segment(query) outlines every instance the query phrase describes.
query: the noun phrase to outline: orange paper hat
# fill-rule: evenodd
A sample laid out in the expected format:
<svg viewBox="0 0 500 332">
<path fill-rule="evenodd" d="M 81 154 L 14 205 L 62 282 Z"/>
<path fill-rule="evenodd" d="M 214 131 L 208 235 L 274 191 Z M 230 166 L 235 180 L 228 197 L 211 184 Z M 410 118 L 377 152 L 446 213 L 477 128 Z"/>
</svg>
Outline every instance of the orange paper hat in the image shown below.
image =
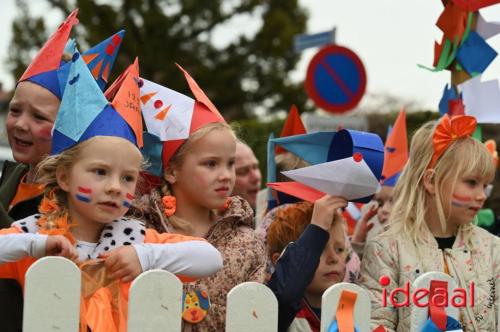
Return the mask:
<svg viewBox="0 0 500 332">
<path fill-rule="evenodd" d="M 52 93 L 61 100 L 62 94 L 59 87 L 59 81 L 57 71 L 60 67 L 62 58 L 66 44 L 73 26 L 78 23 L 77 15 L 78 13 L 78 9 L 73 11 L 59 27 L 57 31 L 51 36 L 25 71 L 17 83 L 28 80 L 45 88 L 52 92 Z"/>
<path fill-rule="evenodd" d="M 452 143 L 458 139 L 470 136 L 474 133 L 476 126 L 476 120 L 473 116 L 461 115 L 455 116 L 450 118 L 446 113 L 440 120 L 434 131 L 433 140 L 434 152 L 431 160 L 427 168 L 433 168 L 436 164 L 438 160 Z"/>
<path fill-rule="evenodd" d="M 302 121 L 300 115 L 296 106 L 292 105 L 288 114 L 287 119 L 283 127 L 281 132 L 280 137 L 285 137 L 297 135 L 306 134 L 306 130 Z M 275 155 L 277 155 L 286 152 L 284 148 L 280 146 L 276 146 Z"/>
<path fill-rule="evenodd" d="M 183 73 L 191 91 L 195 98 L 194 100 L 186 96 L 175 91 L 145 79 L 141 78 L 140 83 L 141 106 L 148 133 L 156 137 L 163 144 L 162 155 L 162 159 L 163 167 L 166 166 L 171 158 L 184 141 L 188 139 L 190 134 L 209 123 L 218 122 L 225 122 L 224 118 L 191 76 L 178 64 L 176 65 Z"/>
<path fill-rule="evenodd" d="M 403 169 L 408 159 L 408 146 L 407 139 L 406 118 L 406 114 L 404 110 L 401 110 L 398 115 L 393 127 L 386 140 L 384 152 L 384 164 L 382 174 L 383 184 L 391 185 L 391 179 L 397 176 Z"/>
</svg>

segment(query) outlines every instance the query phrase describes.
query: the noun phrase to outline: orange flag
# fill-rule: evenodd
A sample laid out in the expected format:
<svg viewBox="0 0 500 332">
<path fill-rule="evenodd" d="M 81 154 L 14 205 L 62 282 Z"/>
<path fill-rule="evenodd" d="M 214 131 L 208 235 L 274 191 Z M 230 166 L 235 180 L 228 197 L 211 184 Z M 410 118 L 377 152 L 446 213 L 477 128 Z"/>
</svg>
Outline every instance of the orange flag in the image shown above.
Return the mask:
<svg viewBox="0 0 500 332">
<path fill-rule="evenodd" d="M 296 106 L 292 105 L 289 112 L 287 119 L 283 127 L 281 132 L 280 137 L 284 137 L 303 134 L 306 134 L 306 130 L 301 120 L 300 115 Z M 279 146 L 276 146 L 275 154 L 277 155 L 286 151 L 285 149 Z"/>
<path fill-rule="evenodd" d="M 408 159 L 408 145 L 407 140 L 406 117 L 405 111 L 401 110 L 398 115 L 393 128 L 386 140 L 384 155 L 384 164 L 382 173 L 382 177 L 384 180 L 388 179 L 402 171 Z"/>
<path fill-rule="evenodd" d="M 142 139 L 143 129 L 140 101 L 139 76 L 139 70 L 137 58 L 129 69 L 111 104 L 130 126 L 134 132 L 137 140 L 137 144 L 140 149 L 143 145 L 143 137 Z"/>
</svg>

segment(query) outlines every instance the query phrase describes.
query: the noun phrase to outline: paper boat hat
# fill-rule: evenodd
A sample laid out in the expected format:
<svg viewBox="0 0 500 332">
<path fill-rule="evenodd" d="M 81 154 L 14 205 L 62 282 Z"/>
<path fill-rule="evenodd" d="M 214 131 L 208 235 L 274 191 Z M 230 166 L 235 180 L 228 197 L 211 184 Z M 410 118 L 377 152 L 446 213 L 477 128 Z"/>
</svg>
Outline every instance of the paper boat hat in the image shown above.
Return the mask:
<svg viewBox="0 0 500 332">
<path fill-rule="evenodd" d="M 203 126 L 209 123 L 216 122 L 225 122 L 224 118 L 190 75 L 179 65 L 176 66 L 183 72 L 184 76 L 195 99 L 189 97 L 163 86 L 145 79 L 141 77 L 140 84 L 140 97 L 142 112 L 147 127 L 148 137 L 148 141 L 156 141 L 156 145 L 162 143 L 162 168 L 166 165 L 181 145 L 188 139 L 189 135 Z M 147 147 L 146 155 L 149 151 L 157 156 L 158 152 L 158 147 Z M 153 171 L 157 175 L 161 175 L 161 170 L 157 168 Z"/>
<path fill-rule="evenodd" d="M 300 183 L 286 182 L 277 184 L 269 182 L 268 186 L 284 193 L 303 199 L 313 201 L 314 197 L 318 198 L 325 194 L 335 195 L 344 197 L 350 201 L 364 203 L 370 201 L 372 196 L 378 191 L 383 166 L 384 150 L 382 141 L 378 135 L 370 133 L 344 129 L 334 134 L 326 158 L 326 162 L 317 163 L 305 168 L 283 172 L 287 176 Z M 313 160 L 321 160 L 319 157 Z M 326 149 L 322 148 L 323 154 Z M 299 157 L 304 158 L 299 153 Z"/>
<path fill-rule="evenodd" d="M 82 56 L 77 51 L 72 57 L 68 80 L 54 126 L 53 132 L 52 153 L 57 154 L 81 142 L 96 136 L 110 136 L 121 137 L 128 140 L 140 148 L 143 144 L 142 133 L 142 121 L 139 100 L 139 76 L 137 63 L 128 73 L 122 82 L 112 102 L 108 102 L 91 73 Z"/>
</svg>

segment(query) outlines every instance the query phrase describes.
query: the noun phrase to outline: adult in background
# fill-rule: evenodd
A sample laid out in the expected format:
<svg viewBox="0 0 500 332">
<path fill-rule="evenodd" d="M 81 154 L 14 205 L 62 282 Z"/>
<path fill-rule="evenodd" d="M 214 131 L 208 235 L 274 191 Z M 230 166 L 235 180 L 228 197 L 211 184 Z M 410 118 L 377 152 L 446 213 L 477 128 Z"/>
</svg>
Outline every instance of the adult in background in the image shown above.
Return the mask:
<svg viewBox="0 0 500 332">
<path fill-rule="evenodd" d="M 240 140 L 236 144 L 235 165 L 236 179 L 234 188 L 231 196 L 239 196 L 245 199 L 250 205 L 254 211 L 256 210 L 257 195 L 260 189 L 262 176 L 259 167 L 259 162 L 252 150 L 247 144 Z"/>
</svg>

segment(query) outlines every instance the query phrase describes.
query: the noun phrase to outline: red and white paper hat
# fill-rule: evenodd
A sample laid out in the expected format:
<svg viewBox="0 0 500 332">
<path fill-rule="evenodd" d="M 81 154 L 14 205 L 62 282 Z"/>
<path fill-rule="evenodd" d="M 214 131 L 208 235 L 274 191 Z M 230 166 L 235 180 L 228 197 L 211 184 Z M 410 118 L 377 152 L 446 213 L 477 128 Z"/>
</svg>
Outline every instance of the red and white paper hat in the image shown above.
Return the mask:
<svg viewBox="0 0 500 332">
<path fill-rule="evenodd" d="M 166 166 L 171 158 L 184 141 L 188 139 L 189 135 L 208 123 L 219 122 L 225 122 L 224 118 L 191 76 L 177 63 L 178 67 L 183 73 L 191 91 L 196 99 L 193 99 L 175 91 L 145 79 L 141 78 L 139 83 L 140 91 L 141 106 L 148 133 L 154 135 L 163 143 L 162 156 L 163 167 Z"/>
</svg>

